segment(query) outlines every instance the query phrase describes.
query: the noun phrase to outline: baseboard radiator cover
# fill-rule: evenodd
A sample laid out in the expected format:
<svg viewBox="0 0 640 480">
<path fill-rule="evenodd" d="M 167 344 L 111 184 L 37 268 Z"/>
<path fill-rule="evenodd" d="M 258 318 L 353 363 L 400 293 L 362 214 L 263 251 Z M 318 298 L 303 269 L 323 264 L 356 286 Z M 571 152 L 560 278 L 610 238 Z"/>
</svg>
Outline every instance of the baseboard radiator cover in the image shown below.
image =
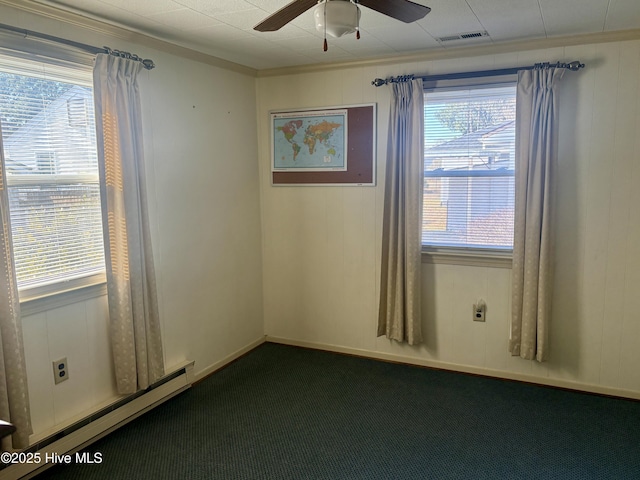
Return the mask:
<svg viewBox="0 0 640 480">
<path fill-rule="evenodd" d="M 20 453 L 34 463 L 16 463 L 6 466 L 3 463 L 0 467 L 0 479 L 5 480 L 29 479 L 54 465 L 55 459 L 70 454 L 75 461 L 75 453 L 192 386 L 193 380 L 193 362 L 185 362 L 184 364 L 148 388 L 135 394 L 119 400 L 113 404 L 98 411 L 83 419 L 76 422 L 60 431 L 45 438 Z"/>
</svg>

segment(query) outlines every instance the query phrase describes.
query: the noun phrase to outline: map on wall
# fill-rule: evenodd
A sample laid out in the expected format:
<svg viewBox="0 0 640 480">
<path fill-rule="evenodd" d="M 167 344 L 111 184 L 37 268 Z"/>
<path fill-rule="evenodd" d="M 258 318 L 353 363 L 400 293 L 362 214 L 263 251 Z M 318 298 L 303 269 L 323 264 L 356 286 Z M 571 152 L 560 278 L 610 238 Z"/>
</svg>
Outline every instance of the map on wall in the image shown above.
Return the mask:
<svg viewBox="0 0 640 480">
<path fill-rule="evenodd" d="M 273 157 L 272 167 L 274 171 L 347 171 L 347 109 L 334 110 L 276 113 L 271 114 Z"/>
</svg>

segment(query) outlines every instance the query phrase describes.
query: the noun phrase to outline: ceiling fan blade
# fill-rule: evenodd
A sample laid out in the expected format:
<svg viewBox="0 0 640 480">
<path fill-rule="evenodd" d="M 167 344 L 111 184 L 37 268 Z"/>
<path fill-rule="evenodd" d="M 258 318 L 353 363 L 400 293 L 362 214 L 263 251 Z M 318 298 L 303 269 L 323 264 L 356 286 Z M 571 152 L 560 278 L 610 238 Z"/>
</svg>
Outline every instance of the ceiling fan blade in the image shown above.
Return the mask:
<svg viewBox="0 0 640 480">
<path fill-rule="evenodd" d="M 304 12 L 316 5 L 317 0 L 295 0 L 274 13 L 253 28 L 255 30 L 265 32 L 278 30 Z"/>
<path fill-rule="evenodd" d="M 418 20 L 422 18 L 431 11 L 431 8 L 406 0 L 358 0 L 359 4 L 406 23 L 410 23 Z"/>
</svg>

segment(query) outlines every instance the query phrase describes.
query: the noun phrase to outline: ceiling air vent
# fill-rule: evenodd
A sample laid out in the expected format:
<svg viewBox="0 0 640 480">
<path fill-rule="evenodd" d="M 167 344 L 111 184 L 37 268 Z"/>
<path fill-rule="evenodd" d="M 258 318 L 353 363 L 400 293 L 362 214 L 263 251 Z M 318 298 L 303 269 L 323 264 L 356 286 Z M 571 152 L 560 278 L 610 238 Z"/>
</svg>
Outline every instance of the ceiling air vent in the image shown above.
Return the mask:
<svg viewBox="0 0 640 480">
<path fill-rule="evenodd" d="M 454 41 L 461 40 L 471 39 L 483 37 L 489 37 L 489 34 L 485 31 L 480 31 L 476 32 L 469 32 L 452 35 L 445 36 L 437 38 L 437 41 L 441 43 Z"/>
<path fill-rule="evenodd" d="M 467 38 L 473 38 L 485 36 L 488 36 L 487 32 L 471 32 L 473 33 L 469 33 L 461 34 L 460 37 L 464 39 Z"/>
</svg>

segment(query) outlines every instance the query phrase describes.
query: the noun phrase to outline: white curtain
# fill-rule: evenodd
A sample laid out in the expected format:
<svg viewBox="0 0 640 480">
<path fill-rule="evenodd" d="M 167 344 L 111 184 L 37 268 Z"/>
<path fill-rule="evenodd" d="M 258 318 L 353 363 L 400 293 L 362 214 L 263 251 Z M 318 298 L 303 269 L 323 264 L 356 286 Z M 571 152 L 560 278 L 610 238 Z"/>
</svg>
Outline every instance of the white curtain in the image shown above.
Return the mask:
<svg viewBox="0 0 640 480">
<path fill-rule="evenodd" d="M 422 342 L 420 297 L 421 283 L 421 221 L 422 215 L 424 144 L 423 126 L 424 106 L 422 80 L 418 79 L 391 84 L 393 92 L 390 117 L 385 185 L 380 296 L 378 327 L 378 336 L 385 335 L 390 339 L 414 345 Z"/>
<path fill-rule="evenodd" d="M 543 67 L 519 72 L 517 90 L 516 149 L 516 188 L 512 280 L 512 318 L 509 350 L 512 355 L 527 359 L 546 360 L 548 353 L 548 338 L 552 288 L 553 266 L 553 218 L 555 174 L 557 159 L 558 115 L 557 87 L 565 69 Z"/>
<path fill-rule="evenodd" d="M 137 76 L 142 67 L 139 62 L 106 54 L 97 54 L 94 70 L 94 90 L 102 205 L 110 321 L 110 331 L 118 392 L 122 394 L 133 393 L 148 386 L 164 374 L 164 367 L 154 268 L 147 208 L 140 103 Z"/>
<path fill-rule="evenodd" d="M 8 192 L 7 188 L 1 130 L 0 128 L 0 288 L 0 420 L 8 421 L 14 424 L 16 431 L 13 435 L 3 438 L 1 445 L 3 451 L 24 448 L 29 445 L 29 436 L 32 432 L 31 427 L 26 367 L 20 315 L 20 307 L 13 259 Z"/>
</svg>

